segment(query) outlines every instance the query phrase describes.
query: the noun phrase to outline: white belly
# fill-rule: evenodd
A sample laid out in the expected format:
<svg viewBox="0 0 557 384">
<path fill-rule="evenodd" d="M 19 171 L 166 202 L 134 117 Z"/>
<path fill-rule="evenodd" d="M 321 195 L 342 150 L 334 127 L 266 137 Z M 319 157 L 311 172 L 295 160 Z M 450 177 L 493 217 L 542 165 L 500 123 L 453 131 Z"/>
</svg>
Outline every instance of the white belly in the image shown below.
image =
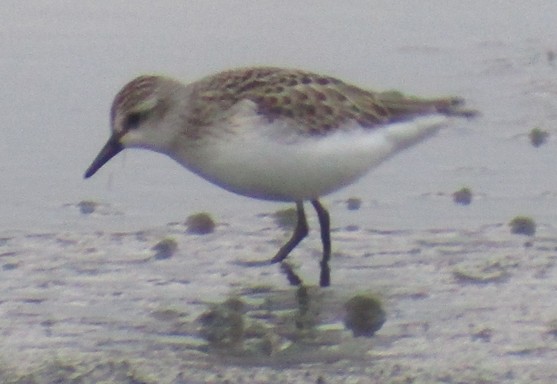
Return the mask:
<svg viewBox="0 0 557 384">
<path fill-rule="evenodd" d="M 171 154 L 173 158 L 189 169 L 210 181 L 232 192 L 251 197 L 270 200 L 287 201 L 298 201 L 318 198 L 354 182 L 371 169 L 394 154 L 434 134 L 447 119 L 441 115 L 421 116 L 414 120 L 371 129 L 355 127 L 324 136 L 301 137 L 291 130 L 277 127 L 275 123 L 264 127 L 242 123 L 237 129 L 229 130 L 226 134 L 213 137 L 204 141 L 203 145 L 190 146 L 179 153 Z"/>
</svg>

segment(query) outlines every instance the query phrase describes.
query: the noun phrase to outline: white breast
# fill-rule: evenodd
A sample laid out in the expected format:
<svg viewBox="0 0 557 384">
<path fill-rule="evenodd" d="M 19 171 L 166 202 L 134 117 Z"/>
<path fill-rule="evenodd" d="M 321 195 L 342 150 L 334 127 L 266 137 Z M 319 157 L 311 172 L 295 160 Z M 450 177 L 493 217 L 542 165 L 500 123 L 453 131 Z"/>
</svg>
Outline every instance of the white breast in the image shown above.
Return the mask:
<svg viewBox="0 0 557 384">
<path fill-rule="evenodd" d="M 192 145 L 179 145 L 180 151 L 169 155 L 184 166 L 212 182 L 230 191 L 255 198 L 284 201 L 295 201 L 311 199 L 327 194 L 354 182 L 372 168 L 399 151 L 419 142 L 435 133 L 448 118 L 441 115 L 427 115 L 412 120 L 369 129 L 355 125 L 324 136 L 313 136 L 301 135 L 297 129 L 277 120 L 271 123 L 255 113 L 251 105 L 244 105 L 234 114 L 209 131 L 216 133 Z"/>
</svg>

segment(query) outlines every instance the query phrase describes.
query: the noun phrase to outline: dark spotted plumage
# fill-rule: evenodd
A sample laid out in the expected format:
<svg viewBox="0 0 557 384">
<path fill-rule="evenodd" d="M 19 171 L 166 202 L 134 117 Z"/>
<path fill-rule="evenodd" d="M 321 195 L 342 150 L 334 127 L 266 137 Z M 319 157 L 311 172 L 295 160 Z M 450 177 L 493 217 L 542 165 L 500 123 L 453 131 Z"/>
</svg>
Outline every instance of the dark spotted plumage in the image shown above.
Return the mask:
<svg viewBox="0 0 557 384">
<path fill-rule="evenodd" d="M 323 134 L 340 127 L 348 121 L 357 122 L 360 126 L 370 128 L 396 121 L 400 121 L 431 112 L 452 115 L 472 116 L 473 112 L 458 109 L 461 99 L 453 98 L 445 98 L 428 100 L 405 96 L 397 92 L 375 92 L 362 89 L 334 78 L 298 70 L 264 67 L 233 70 L 219 73 L 195 83 L 193 105 L 198 125 L 202 126 L 211 124 L 236 103 L 245 99 L 253 101 L 257 106 L 257 111 L 271 121 L 275 119 L 289 119 L 300 132 L 310 134 Z"/>
</svg>

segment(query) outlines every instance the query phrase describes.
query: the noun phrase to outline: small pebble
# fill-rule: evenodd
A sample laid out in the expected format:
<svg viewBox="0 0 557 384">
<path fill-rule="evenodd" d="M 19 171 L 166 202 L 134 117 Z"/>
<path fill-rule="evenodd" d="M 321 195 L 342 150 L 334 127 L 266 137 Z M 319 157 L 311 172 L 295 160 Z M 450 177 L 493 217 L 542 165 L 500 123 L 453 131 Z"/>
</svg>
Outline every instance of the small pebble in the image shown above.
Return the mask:
<svg viewBox="0 0 557 384">
<path fill-rule="evenodd" d="M 348 210 L 359 210 L 361 206 L 362 202 L 361 199 L 353 197 L 346 199 L 346 205 Z"/>
<path fill-rule="evenodd" d="M 156 252 L 154 258 L 158 260 L 167 259 L 173 256 L 173 255 L 177 249 L 178 245 L 177 245 L 176 241 L 170 238 L 166 238 L 157 243 L 157 244 L 151 248 Z"/>
<path fill-rule="evenodd" d="M 91 201 L 85 201 L 85 200 L 80 202 L 76 205 L 79 207 L 81 214 L 87 215 L 93 213 L 96 209 L 98 205 L 98 203 Z"/>
<path fill-rule="evenodd" d="M 457 204 L 464 205 L 468 205 L 471 203 L 472 199 L 472 193 L 470 189 L 466 187 L 464 187 L 459 190 L 453 193 L 453 201 Z"/>
<path fill-rule="evenodd" d="M 354 337 L 364 336 L 369 337 L 373 336 L 375 332 L 379 330 L 386 320 L 386 314 L 381 305 L 380 301 L 375 297 L 368 295 L 356 295 L 345 303 L 346 315 L 344 321 L 346 327 L 352 331 Z"/>
<path fill-rule="evenodd" d="M 185 224 L 187 228 L 186 232 L 188 233 L 201 235 L 210 233 L 214 232 L 215 227 L 215 223 L 209 214 L 205 213 L 199 213 L 190 216 L 187 218 Z"/>
<path fill-rule="evenodd" d="M 511 234 L 520 234 L 529 236 L 533 236 L 536 231 L 536 223 L 532 218 L 524 216 L 517 216 L 511 220 L 509 224 L 511 228 Z"/>
<path fill-rule="evenodd" d="M 531 143 L 535 148 L 539 147 L 546 142 L 549 136 L 548 132 L 539 128 L 535 128 L 531 130 L 529 134 L 529 138 Z"/>
</svg>

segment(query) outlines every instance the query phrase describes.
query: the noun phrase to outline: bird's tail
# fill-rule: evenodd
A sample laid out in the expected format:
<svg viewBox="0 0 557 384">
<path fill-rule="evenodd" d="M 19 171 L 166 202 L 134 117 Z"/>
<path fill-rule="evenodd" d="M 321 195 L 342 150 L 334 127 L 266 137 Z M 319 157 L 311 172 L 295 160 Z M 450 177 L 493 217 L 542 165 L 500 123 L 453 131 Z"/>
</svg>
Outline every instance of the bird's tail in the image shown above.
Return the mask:
<svg viewBox="0 0 557 384">
<path fill-rule="evenodd" d="M 390 113 L 392 120 L 403 120 L 414 115 L 430 113 L 438 113 L 449 116 L 453 116 L 471 118 L 478 115 L 478 111 L 471 109 L 464 108 L 464 99 L 457 97 L 451 97 L 431 99 L 425 99 L 404 95 L 396 91 L 387 91 L 375 94 L 377 99 Z"/>
<path fill-rule="evenodd" d="M 464 99 L 457 97 L 451 97 L 447 98 L 436 99 L 431 101 L 435 107 L 438 112 L 448 116 L 454 116 L 468 118 L 472 118 L 478 115 L 480 113 L 477 111 L 472 109 L 468 109 L 464 107 L 465 103 Z"/>
</svg>

